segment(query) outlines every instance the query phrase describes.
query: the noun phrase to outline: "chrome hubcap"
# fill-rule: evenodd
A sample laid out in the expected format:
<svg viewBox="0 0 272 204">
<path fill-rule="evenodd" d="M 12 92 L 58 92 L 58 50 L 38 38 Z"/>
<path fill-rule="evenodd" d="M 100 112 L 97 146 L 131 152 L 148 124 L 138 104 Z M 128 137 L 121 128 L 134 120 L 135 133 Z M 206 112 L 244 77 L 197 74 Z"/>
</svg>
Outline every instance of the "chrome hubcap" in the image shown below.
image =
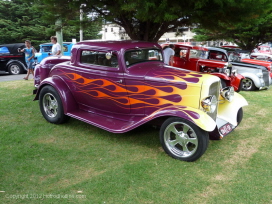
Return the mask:
<svg viewBox="0 0 272 204">
<path fill-rule="evenodd" d="M 20 73 L 20 69 L 18 65 L 12 65 L 10 69 L 13 74 L 19 74 Z"/>
<path fill-rule="evenodd" d="M 197 149 L 198 145 L 198 140 L 194 131 L 190 126 L 184 123 L 180 122 L 175 122 L 170 124 L 169 124 L 165 130 L 164 135 L 164 141 L 167 147 L 171 153 L 179 157 L 184 157 L 182 158 L 188 157 L 194 154 Z"/>
<path fill-rule="evenodd" d="M 43 100 L 43 108 L 48 117 L 53 118 L 57 116 L 58 110 L 58 103 L 56 99 L 51 93 L 48 93 L 44 95 Z"/>
<path fill-rule="evenodd" d="M 243 79 L 242 81 L 242 85 L 244 89 L 251 89 L 252 85 L 252 81 L 249 79 Z"/>
</svg>

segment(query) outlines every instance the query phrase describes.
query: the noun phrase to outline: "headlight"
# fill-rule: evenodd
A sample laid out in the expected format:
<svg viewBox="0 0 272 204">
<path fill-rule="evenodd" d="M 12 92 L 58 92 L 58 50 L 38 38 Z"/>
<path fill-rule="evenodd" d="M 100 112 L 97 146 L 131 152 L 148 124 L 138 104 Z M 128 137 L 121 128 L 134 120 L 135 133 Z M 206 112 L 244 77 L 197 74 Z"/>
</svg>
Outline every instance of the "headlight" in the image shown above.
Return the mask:
<svg viewBox="0 0 272 204">
<path fill-rule="evenodd" d="M 263 78 L 263 73 L 258 73 L 256 74 L 259 78 Z"/>
<path fill-rule="evenodd" d="M 202 100 L 201 103 L 202 106 L 205 111 L 205 112 L 212 113 L 216 110 L 217 106 L 217 100 L 216 96 L 212 95 L 214 96 L 209 96 Z"/>
<path fill-rule="evenodd" d="M 234 88 L 230 86 L 228 87 L 226 87 L 220 90 L 220 94 L 222 97 L 230 102 L 233 100 L 234 94 Z"/>
</svg>

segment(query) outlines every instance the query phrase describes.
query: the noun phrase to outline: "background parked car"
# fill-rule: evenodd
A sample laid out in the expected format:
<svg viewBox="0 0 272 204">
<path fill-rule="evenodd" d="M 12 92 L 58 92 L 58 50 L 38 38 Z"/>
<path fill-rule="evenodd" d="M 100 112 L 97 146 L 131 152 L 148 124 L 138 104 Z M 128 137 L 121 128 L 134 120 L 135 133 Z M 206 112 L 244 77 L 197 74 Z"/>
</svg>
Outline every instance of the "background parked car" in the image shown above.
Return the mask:
<svg viewBox="0 0 272 204">
<path fill-rule="evenodd" d="M 45 58 L 49 56 L 49 52 L 50 54 L 52 49 L 53 44 L 51 43 L 45 43 L 40 45 L 40 50 L 39 52 L 35 54 L 35 56 L 37 59 L 37 63 L 39 63 Z M 63 51 L 62 55 L 65 56 L 70 56 L 71 54 L 71 49 L 74 44 L 75 43 L 69 42 L 63 42 Z"/>
<path fill-rule="evenodd" d="M 236 50 L 227 48 L 217 47 L 206 47 L 209 51 L 208 59 L 214 59 L 227 61 L 231 63 L 232 65 L 233 70 L 237 70 L 235 71 L 245 77 L 242 81 L 242 90 L 247 91 L 252 91 L 258 89 L 267 89 L 269 86 L 271 82 L 270 75 L 269 77 L 269 72 L 265 67 L 258 65 L 242 62 L 241 63 L 239 57 L 237 54 Z"/>
<path fill-rule="evenodd" d="M 258 46 L 258 49 L 260 53 L 268 54 L 272 54 L 271 49 L 271 47 L 269 46 L 261 45 L 263 46 Z"/>
<path fill-rule="evenodd" d="M 268 61 L 272 60 L 272 54 L 262 53 L 253 53 L 250 55 L 250 59 L 255 59 L 259 60 Z"/>
<path fill-rule="evenodd" d="M 25 48 L 25 44 L 23 43 L 16 43 L 12 44 L 4 44 L 0 45 L 0 71 L 9 72 L 9 74 L 21 74 L 25 72 L 26 70 L 25 58 L 25 54 L 24 53 L 20 53 L 17 51 L 19 47 L 20 48 L 22 49 Z"/>
<path fill-rule="evenodd" d="M 208 53 L 208 49 L 205 47 L 186 45 L 178 43 L 174 43 L 175 47 L 175 54 L 173 58 L 173 66 L 190 70 L 195 71 L 206 73 L 219 77 L 221 80 L 222 87 L 228 86 L 232 86 L 236 92 L 240 92 L 242 86 L 241 82 L 244 77 L 241 75 L 236 73 L 236 75 L 232 70 L 232 64 L 227 61 L 220 60 L 208 59 L 207 57 Z M 163 44 L 160 46 L 164 47 L 169 44 Z"/>
</svg>

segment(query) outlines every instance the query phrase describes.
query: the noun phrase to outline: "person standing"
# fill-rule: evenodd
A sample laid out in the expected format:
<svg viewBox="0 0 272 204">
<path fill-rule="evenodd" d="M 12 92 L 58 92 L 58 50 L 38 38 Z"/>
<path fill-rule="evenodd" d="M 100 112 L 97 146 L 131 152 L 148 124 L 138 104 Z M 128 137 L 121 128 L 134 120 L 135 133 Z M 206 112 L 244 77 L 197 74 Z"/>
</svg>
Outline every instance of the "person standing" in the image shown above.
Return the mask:
<svg viewBox="0 0 272 204">
<path fill-rule="evenodd" d="M 32 74 L 34 78 L 34 68 L 33 66 L 35 54 L 33 47 L 32 45 L 31 47 L 31 42 L 28 40 L 26 40 L 25 43 L 26 48 L 22 49 L 18 48 L 18 52 L 24 52 L 25 54 L 25 59 L 27 66 L 27 76 L 22 79 L 28 80 L 30 74 Z"/>
<path fill-rule="evenodd" d="M 172 67 L 173 63 L 173 59 L 175 52 L 175 50 L 174 52 L 175 46 L 172 44 L 168 45 L 170 46 L 165 47 L 165 49 L 163 49 L 164 57 L 164 63 L 168 65 L 171 65 Z"/>
<path fill-rule="evenodd" d="M 61 55 L 61 47 L 59 43 L 57 41 L 57 37 L 55 36 L 51 36 L 50 41 L 51 39 L 51 43 L 53 43 L 52 50 L 52 55 L 55 56 L 56 56 L 60 57 Z"/>
</svg>

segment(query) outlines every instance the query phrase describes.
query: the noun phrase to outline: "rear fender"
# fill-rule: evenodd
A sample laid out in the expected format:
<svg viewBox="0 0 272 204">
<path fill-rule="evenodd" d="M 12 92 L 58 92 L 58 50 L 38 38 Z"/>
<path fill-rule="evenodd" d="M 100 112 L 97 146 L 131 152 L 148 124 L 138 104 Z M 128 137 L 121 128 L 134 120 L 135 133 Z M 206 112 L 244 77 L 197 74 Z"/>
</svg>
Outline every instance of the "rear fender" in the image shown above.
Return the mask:
<svg viewBox="0 0 272 204">
<path fill-rule="evenodd" d="M 210 132 L 214 130 L 216 126 L 216 122 L 208 115 L 204 112 L 198 109 L 193 108 L 185 106 L 170 106 L 158 110 L 153 113 L 149 116 L 145 118 L 146 122 L 150 121 L 153 119 L 165 116 L 169 116 L 167 117 L 173 116 L 183 118 L 192 122 L 205 131 Z"/>
<path fill-rule="evenodd" d="M 75 100 L 69 88 L 65 82 L 58 76 L 53 76 L 43 80 L 38 89 L 35 97 L 34 100 L 39 100 L 39 96 L 40 92 L 44 86 L 49 85 L 53 87 L 58 92 L 63 104 L 64 112 L 66 114 L 78 108 L 78 105 Z"/>
<path fill-rule="evenodd" d="M 12 59 L 11 61 L 10 59 L 6 65 L 7 68 L 9 64 L 13 63 L 17 63 L 21 65 L 24 69 L 26 72 L 27 70 L 27 68 L 23 62 L 19 60 L 16 60 Z"/>
</svg>

